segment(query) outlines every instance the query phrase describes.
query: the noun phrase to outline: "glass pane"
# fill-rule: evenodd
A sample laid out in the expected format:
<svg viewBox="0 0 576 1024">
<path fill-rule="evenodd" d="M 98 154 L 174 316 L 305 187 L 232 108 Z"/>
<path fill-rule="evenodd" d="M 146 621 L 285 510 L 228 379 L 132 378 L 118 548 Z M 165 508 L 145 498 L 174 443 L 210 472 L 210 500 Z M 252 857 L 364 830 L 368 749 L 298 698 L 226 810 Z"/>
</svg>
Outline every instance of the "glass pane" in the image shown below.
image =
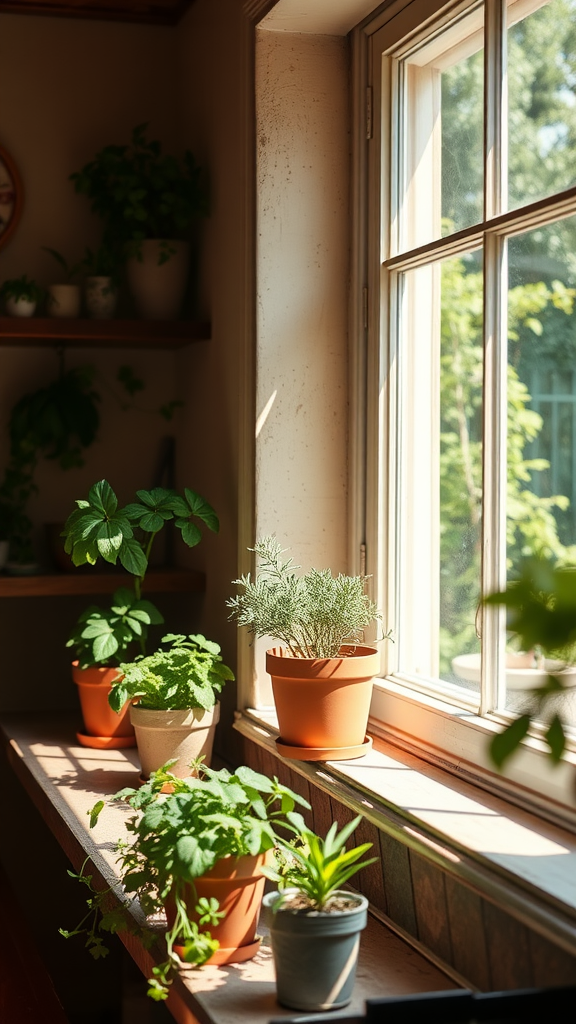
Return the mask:
<svg viewBox="0 0 576 1024">
<path fill-rule="evenodd" d="M 401 232 L 401 249 L 409 249 L 469 226 L 483 219 L 483 13 L 480 7 L 450 26 L 404 61 L 402 65 L 405 90 L 406 132 L 405 163 L 403 176 L 404 214 Z"/>
<path fill-rule="evenodd" d="M 475 627 L 480 588 L 482 466 L 481 428 L 483 359 L 482 352 L 482 253 L 477 252 L 403 274 L 401 311 L 402 439 L 401 482 L 401 588 L 399 642 L 399 664 L 401 672 L 479 691 L 480 647 Z"/>
<path fill-rule="evenodd" d="M 514 208 L 570 187 L 576 182 L 576 104 L 574 90 L 576 83 L 576 0 L 552 0 L 548 3 L 539 3 L 535 0 L 527 6 L 525 0 L 518 0 L 508 5 L 508 159 L 509 207 Z"/>
<path fill-rule="evenodd" d="M 521 557 L 531 553 L 552 556 L 564 563 L 576 564 L 576 349 L 576 216 L 511 238 L 508 244 L 508 436 L 507 551 L 509 579 L 515 576 Z M 507 708 L 520 711 L 530 696 L 531 689 L 544 683 L 546 676 L 538 651 L 520 652 L 510 647 L 507 656 Z M 576 690 L 563 699 L 563 712 L 576 725 Z"/>
</svg>

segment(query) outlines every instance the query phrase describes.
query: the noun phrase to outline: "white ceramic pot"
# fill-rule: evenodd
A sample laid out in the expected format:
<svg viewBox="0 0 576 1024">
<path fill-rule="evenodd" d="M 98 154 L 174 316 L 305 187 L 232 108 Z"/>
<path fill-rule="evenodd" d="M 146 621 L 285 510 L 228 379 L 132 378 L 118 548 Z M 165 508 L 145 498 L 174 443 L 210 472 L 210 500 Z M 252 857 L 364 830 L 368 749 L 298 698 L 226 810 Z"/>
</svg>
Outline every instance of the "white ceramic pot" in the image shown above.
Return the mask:
<svg viewBox="0 0 576 1024">
<path fill-rule="evenodd" d="M 64 318 L 77 318 L 80 313 L 81 299 L 80 286 L 71 284 L 57 284 L 48 286 L 48 292 L 47 309 L 49 316 Z"/>
<path fill-rule="evenodd" d="M 144 319 L 163 320 L 175 320 L 181 315 L 188 278 L 190 253 L 190 248 L 188 242 L 178 241 L 146 240 L 141 243 L 141 258 L 131 257 L 127 264 L 127 277 L 131 293 L 134 299 L 138 314 Z M 173 251 L 165 262 L 159 263 L 162 254 L 166 247 Z"/>
<path fill-rule="evenodd" d="M 5 300 L 5 306 L 7 314 L 14 317 L 32 317 L 36 309 L 37 303 L 35 300 L 31 300 L 24 298 L 19 298 L 17 299 L 12 297 Z"/>
<path fill-rule="evenodd" d="M 86 305 L 89 316 L 95 319 L 112 319 L 116 310 L 118 294 L 110 276 L 91 276 L 86 279 L 85 290 Z"/>
<path fill-rule="evenodd" d="M 190 764 L 197 758 L 203 755 L 205 764 L 209 765 L 211 760 L 215 729 L 220 713 L 220 705 L 216 704 L 210 712 L 200 709 L 189 709 L 177 711 L 159 711 L 143 709 L 133 704 L 130 709 L 130 718 L 136 734 L 136 739 L 143 775 L 146 779 L 154 771 L 171 759 L 176 758 L 176 762 L 169 770 L 177 776 L 183 778 L 191 775 Z"/>
</svg>

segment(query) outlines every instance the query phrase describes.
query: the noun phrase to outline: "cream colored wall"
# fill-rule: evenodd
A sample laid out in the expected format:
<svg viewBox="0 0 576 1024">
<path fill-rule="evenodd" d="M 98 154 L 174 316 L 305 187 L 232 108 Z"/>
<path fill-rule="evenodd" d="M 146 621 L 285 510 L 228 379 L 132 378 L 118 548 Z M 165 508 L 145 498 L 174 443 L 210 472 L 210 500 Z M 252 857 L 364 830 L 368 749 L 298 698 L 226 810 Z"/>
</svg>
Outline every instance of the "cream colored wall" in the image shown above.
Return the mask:
<svg viewBox="0 0 576 1024">
<path fill-rule="evenodd" d="M 257 254 L 258 366 L 257 386 L 256 497 L 257 536 L 275 533 L 282 544 L 291 548 L 297 564 L 346 572 L 347 534 L 348 411 L 347 346 L 349 275 L 349 117 L 347 40 L 342 37 L 258 31 L 256 53 L 258 250 Z M 262 667 L 262 643 L 259 647 L 259 686 L 255 699 L 268 700 L 268 682 Z"/>
</svg>

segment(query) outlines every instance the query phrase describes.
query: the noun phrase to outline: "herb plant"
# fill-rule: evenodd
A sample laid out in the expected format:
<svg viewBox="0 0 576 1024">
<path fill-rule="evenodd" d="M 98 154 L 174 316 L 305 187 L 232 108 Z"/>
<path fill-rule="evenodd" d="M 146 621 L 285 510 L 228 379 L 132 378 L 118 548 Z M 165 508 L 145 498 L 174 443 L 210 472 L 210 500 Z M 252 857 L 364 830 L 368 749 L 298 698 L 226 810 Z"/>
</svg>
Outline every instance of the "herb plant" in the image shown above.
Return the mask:
<svg viewBox="0 0 576 1024">
<path fill-rule="evenodd" d="M 33 280 L 28 278 L 26 274 L 16 279 L 5 280 L 0 288 L 0 299 L 7 299 L 11 298 L 17 301 L 23 299 L 32 302 L 40 302 L 44 295 L 44 290 Z"/>
<path fill-rule="evenodd" d="M 219 946 L 208 931 L 200 931 L 206 925 L 216 925 L 222 915 L 215 900 L 198 900 L 193 882 L 226 856 L 258 855 L 272 849 L 284 833 L 299 833 L 305 828 L 302 815 L 295 810 L 296 804 L 309 809 L 309 804 L 276 779 L 270 779 L 244 766 L 234 771 L 204 769 L 204 778 L 177 778 L 164 768 L 152 774 L 150 781 L 137 790 L 124 788 L 111 799 L 128 803 L 136 813 L 126 822 L 131 841 L 118 843 L 120 874 L 129 905 L 137 899 L 145 915 L 157 913 L 170 901 L 175 909 L 175 921 L 165 934 L 169 958 L 153 970 L 147 994 L 158 1001 L 167 998 L 172 971 L 180 962 L 173 947 L 182 944 L 185 962 L 202 965 Z M 67 937 L 85 930 L 87 948 L 100 957 L 103 946 L 94 913 L 94 899 L 89 899 L 89 925 L 84 929 L 84 922 L 71 932 L 62 932 Z M 101 800 L 91 811 L 91 827 L 95 825 L 104 806 Z M 104 929 L 114 930 L 118 925 L 117 916 L 103 920 Z M 168 786 L 172 792 L 161 792 Z"/>
<path fill-rule="evenodd" d="M 134 127 L 129 145 L 108 145 L 101 150 L 79 171 L 71 175 L 76 191 L 88 197 L 93 212 L 102 218 L 104 226 L 104 243 L 113 247 L 127 244 L 130 254 L 139 254 L 141 242 L 146 239 L 173 240 L 183 238 L 195 220 L 207 213 L 207 195 L 202 173 L 190 151 L 185 152 L 182 160 L 163 154 L 159 141 L 146 141 L 147 123 Z M 164 263 L 171 256 L 168 246 L 159 258 Z"/>
<path fill-rule="evenodd" d="M 281 886 L 273 909 L 278 910 L 289 896 L 288 889 L 296 889 L 305 899 L 310 910 L 323 911 L 330 899 L 355 873 L 378 859 L 374 857 L 358 863 L 360 859 L 371 847 L 372 843 L 365 843 L 346 851 L 345 844 L 362 819 L 360 815 L 338 831 L 338 823 L 334 821 L 324 840 L 305 828 L 295 842 L 289 844 L 281 840 L 280 869 L 264 868 L 266 875 Z"/>
<path fill-rule="evenodd" d="M 375 605 L 365 593 L 366 576 L 333 576 L 330 571 L 313 569 L 299 577 L 291 559 L 282 562 L 283 551 L 275 537 L 266 537 L 257 543 L 253 549 L 261 563 L 254 579 L 248 574 L 233 582 L 240 587 L 242 592 L 228 601 L 227 605 L 231 610 L 230 617 L 258 637 L 270 636 L 284 643 L 294 658 L 336 658 L 343 644 L 356 644 L 362 640 L 364 629 L 380 617 Z"/>
<path fill-rule="evenodd" d="M 149 710 L 178 710 L 192 708 L 212 709 L 226 681 L 234 679 L 234 673 L 222 662 L 219 645 L 198 634 L 189 636 L 170 634 L 163 637 L 162 643 L 171 643 L 169 650 L 158 650 L 154 654 L 120 666 L 123 677 L 113 685 L 109 697 L 110 706 L 119 713 L 127 701 L 138 701 L 138 706 Z"/>
</svg>

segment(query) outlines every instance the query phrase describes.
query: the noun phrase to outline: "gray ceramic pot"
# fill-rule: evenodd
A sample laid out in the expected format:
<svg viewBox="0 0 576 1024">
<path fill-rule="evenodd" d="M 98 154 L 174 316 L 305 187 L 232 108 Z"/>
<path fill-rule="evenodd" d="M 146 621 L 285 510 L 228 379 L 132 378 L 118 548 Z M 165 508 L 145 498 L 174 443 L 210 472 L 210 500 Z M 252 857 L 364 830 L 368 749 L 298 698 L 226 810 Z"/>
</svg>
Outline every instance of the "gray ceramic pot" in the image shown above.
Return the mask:
<svg viewBox="0 0 576 1024">
<path fill-rule="evenodd" d="M 355 978 L 361 931 L 366 927 L 368 900 L 359 894 L 339 890 L 336 894 L 350 902 L 350 909 L 336 912 L 296 912 L 282 906 L 275 913 L 272 908 L 277 896 L 276 892 L 266 894 L 263 902 L 267 923 L 270 929 L 272 948 L 276 972 L 277 996 L 279 1003 L 287 1008 L 305 1011 L 329 1010 L 344 1007 L 350 1002 Z"/>
</svg>

